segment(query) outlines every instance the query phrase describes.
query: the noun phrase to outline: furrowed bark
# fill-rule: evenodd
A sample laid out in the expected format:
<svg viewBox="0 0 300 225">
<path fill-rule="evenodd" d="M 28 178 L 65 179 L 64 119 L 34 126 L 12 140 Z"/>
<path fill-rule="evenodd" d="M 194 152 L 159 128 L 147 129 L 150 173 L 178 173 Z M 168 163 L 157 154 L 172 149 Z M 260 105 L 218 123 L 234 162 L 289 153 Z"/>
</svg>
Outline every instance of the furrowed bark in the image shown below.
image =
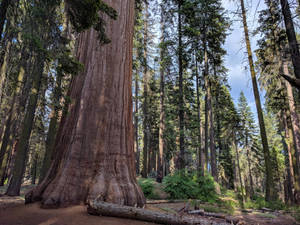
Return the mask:
<svg viewBox="0 0 300 225">
<path fill-rule="evenodd" d="M 34 189 L 26 195 L 26 203 L 42 200 L 42 207 L 47 208 L 64 207 L 92 201 L 104 201 L 122 205 L 143 206 L 145 202 L 143 194 L 136 181 L 134 147 L 134 142 L 132 114 L 132 92 L 131 88 L 132 76 L 132 59 L 134 12 L 134 0 L 109 0 L 104 1 L 118 12 L 118 19 L 114 22 L 104 15 L 107 25 L 106 33 L 112 42 L 105 45 L 100 45 L 97 32 L 93 29 L 80 33 L 77 54 L 79 60 L 84 66 L 84 71 L 75 77 L 72 83 L 70 96 L 72 101 L 69 107 L 69 112 L 59 128 L 55 149 L 55 158 L 44 180 Z"/>
</svg>

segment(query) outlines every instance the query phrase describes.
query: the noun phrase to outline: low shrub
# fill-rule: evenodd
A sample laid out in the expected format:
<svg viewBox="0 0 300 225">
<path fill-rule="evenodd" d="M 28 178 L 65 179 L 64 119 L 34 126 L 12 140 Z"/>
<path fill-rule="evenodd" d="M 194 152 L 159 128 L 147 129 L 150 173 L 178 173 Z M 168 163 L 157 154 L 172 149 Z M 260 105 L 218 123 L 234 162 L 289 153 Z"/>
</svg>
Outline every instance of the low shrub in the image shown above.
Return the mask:
<svg viewBox="0 0 300 225">
<path fill-rule="evenodd" d="M 192 175 L 188 174 L 184 171 L 178 171 L 171 175 L 166 176 L 163 180 L 164 187 L 164 191 L 170 195 L 168 196 L 172 199 L 184 199 L 193 198 L 191 199 L 197 198 L 197 189 L 198 187 L 196 182 L 192 179 Z"/>
<path fill-rule="evenodd" d="M 217 197 L 214 179 L 210 175 L 206 175 L 202 177 L 198 177 L 196 173 L 189 173 L 185 171 L 178 171 L 173 174 L 166 176 L 163 181 L 164 187 L 164 191 L 169 194 L 171 199 L 199 199 L 205 202 L 216 202 Z"/>
<path fill-rule="evenodd" d="M 153 179 L 149 178 L 139 178 L 138 181 L 138 183 L 142 190 L 144 194 L 147 199 L 154 199 L 155 197 L 154 193 L 154 189 L 155 181 Z"/>
</svg>

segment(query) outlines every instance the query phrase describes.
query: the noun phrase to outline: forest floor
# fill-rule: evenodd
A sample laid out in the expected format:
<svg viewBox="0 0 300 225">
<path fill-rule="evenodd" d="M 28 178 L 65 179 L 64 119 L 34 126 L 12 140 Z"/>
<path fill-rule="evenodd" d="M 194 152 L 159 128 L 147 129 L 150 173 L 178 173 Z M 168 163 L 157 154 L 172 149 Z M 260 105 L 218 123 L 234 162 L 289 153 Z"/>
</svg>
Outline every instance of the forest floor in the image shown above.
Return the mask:
<svg viewBox="0 0 300 225">
<path fill-rule="evenodd" d="M 0 197 L 0 225 L 88 225 L 94 225 L 98 224 L 105 225 L 154 225 L 154 223 L 109 217 L 101 217 L 89 215 L 86 211 L 86 206 L 82 205 L 61 209 L 41 209 L 38 203 L 34 204 L 24 205 L 24 193 L 32 186 L 26 186 L 22 188 L 21 197 L 8 197 L 4 196 Z M 230 213 L 226 212 L 226 208 L 215 204 L 204 203 L 197 206 L 207 212 L 216 213 L 236 220 L 238 219 L 242 222 L 239 224 L 260 225 L 294 225 L 298 224 L 291 214 L 284 211 L 276 211 L 264 212 L 261 210 L 250 210 L 246 213 L 245 213 L 238 209 L 236 209 Z M 146 209 L 163 213 L 173 214 L 173 215 L 177 214 L 181 209 L 185 207 L 187 203 L 181 202 L 152 204 L 147 204 Z M 219 219 L 206 217 L 215 222 L 226 222 Z M 3 189 L 0 189 L 0 194 L 3 193 Z"/>
</svg>

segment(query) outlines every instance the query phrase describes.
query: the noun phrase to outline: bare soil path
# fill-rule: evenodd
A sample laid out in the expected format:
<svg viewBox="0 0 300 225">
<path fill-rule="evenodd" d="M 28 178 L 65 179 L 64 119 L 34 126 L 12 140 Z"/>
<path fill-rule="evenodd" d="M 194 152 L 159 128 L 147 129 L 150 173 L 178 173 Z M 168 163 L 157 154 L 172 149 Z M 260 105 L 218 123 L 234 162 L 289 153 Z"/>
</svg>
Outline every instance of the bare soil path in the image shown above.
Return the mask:
<svg viewBox="0 0 300 225">
<path fill-rule="evenodd" d="M 24 205 L 24 199 L 21 197 L 14 198 L 2 196 L 0 199 L 0 225 L 155 225 L 154 223 L 109 217 L 102 217 L 89 215 L 86 210 L 86 206 L 83 205 L 60 209 L 41 209 L 38 203 L 34 204 Z M 249 224 L 250 225 L 296 225 L 298 224 L 294 218 L 289 215 L 277 212 L 271 213 L 262 213 L 255 211 L 251 213 L 238 213 L 231 217 L 238 218 L 243 221 L 243 225 Z M 181 203 L 161 203 L 163 204 L 147 205 L 146 209 L 167 213 L 174 214 L 185 204 Z M 219 220 L 211 218 L 215 222 Z"/>
<path fill-rule="evenodd" d="M 93 216 L 89 215 L 86 211 L 86 206 L 77 206 L 61 209 L 41 209 L 39 204 L 31 204 L 29 205 L 21 205 L 13 207 L 3 208 L 0 209 L 0 225 L 154 225 L 153 223 L 149 223 L 140 221 L 129 220 L 110 217 L 103 217 Z"/>
</svg>

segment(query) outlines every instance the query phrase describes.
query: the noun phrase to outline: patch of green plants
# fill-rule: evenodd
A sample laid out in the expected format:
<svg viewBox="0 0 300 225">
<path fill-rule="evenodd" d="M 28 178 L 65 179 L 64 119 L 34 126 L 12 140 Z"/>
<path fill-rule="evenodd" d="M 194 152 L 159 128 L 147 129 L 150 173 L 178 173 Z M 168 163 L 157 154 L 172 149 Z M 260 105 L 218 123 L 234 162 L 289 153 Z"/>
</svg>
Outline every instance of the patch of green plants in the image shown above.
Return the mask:
<svg viewBox="0 0 300 225">
<path fill-rule="evenodd" d="M 285 205 L 281 200 L 272 201 L 270 202 L 266 202 L 264 197 L 262 196 L 255 196 L 253 200 L 247 200 L 245 203 L 245 208 L 257 209 L 268 208 L 272 209 L 273 210 L 280 210 L 285 209 L 286 206 Z"/>
<path fill-rule="evenodd" d="M 300 222 L 300 207 L 298 206 L 292 206 L 294 207 L 289 207 L 287 210 L 287 212 L 291 214 L 291 216 L 293 216 L 297 222 Z"/>
<path fill-rule="evenodd" d="M 210 175 L 207 175 L 200 177 L 195 173 L 187 172 L 183 170 L 182 171 L 178 171 L 173 174 L 166 176 L 163 181 L 164 187 L 164 191 L 169 194 L 171 199 L 198 199 L 204 202 L 211 202 L 211 203 L 216 201 L 218 197 L 216 193 L 215 183 L 213 179 Z"/>
<path fill-rule="evenodd" d="M 150 178 L 139 178 L 138 181 L 138 183 L 142 190 L 144 194 L 147 199 L 156 199 L 157 197 L 154 192 L 154 189 L 155 183 L 154 179 Z"/>
</svg>

